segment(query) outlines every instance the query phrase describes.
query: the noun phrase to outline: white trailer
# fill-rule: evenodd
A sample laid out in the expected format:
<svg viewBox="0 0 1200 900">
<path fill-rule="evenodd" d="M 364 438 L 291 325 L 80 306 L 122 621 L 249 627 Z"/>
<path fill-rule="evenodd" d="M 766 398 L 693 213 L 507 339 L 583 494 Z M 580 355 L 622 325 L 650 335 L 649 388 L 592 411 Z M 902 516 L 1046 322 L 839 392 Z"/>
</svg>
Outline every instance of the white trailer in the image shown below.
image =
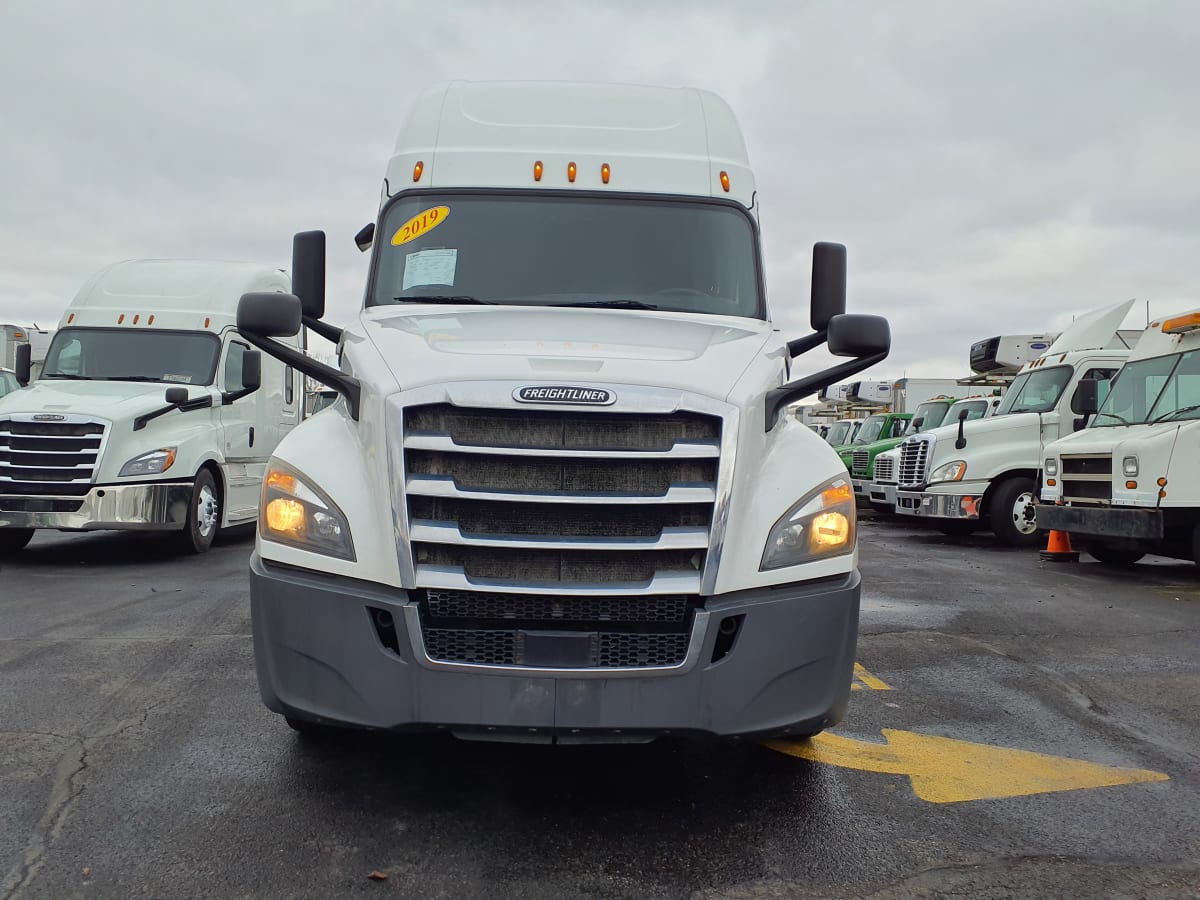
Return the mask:
<svg viewBox="0 0 1200 900">
<path fill-rule="evenodd" d="M 9 324 L 1 324 L 0 330 L 0 366 L 14 372 L 17 366 L 19 348 L 23 345 L 28 345 L 30 349 L 31 377 L 35 379 L 39 375 L 54 332 L 46 329 Z"/>
<path fill-rule="evenodd" d="M 860 592 L 853 493 L 838 455 L 785 408 L 884 359 L 891 341 L 885 319 L 844 315 L 845 248 L 823 244 L 814 248 L 810 335 L 787 342 L 771 322 L 764 296 L 755 182 L 736 121 L 725 102 L 702 90 L 601 85 L 456 83 L 434 89 L 419 99 L 388 165 L 378 220 L 358 235 L 373 254 L 363 310 L 344 331 L 324 323 L 324 234 L 304 233 L 293 243 L 296 297 L 246 295 L 238 327 L 254 344 L 342 393 L 342 399 L 286 436 L 271 461 L 250 581 L 256 665 L 263 701 L 303 733 L 329 725 L 442 730 L 468 737 L 572 742 L 647 740 L 662 733 L 734 735 L 814 734 L 841 719 L 850 693 Z M 294 334 L 303 321 L 339 343 L 340 372 L 285 350 L 271 336 Z M 846 363 L 806 375 L 797 357 L 823 343 Z"/>
<path fill-rule="evenodd" d="M 1147 552 L 1200 562 L 1200 483 L 1195 474 L 1200 452 L 1200 309 L 1150 323 L 1124 366 L 1109 385 L 1101 404 L 1101 384 L 1083 382 L 1075 406 L 1078 413 L 1091 419 L 1087 427 L 1046 446 L 1038 521 L 1042 527 L 1070 532 L 1094 558 L 1112 565 L 1132 565 Z"/>
<path fill-rule="evenodd" d="M 221 527 L 254 521 L 267 460 L 285 434 L 300 421 L 304 398 L 301 373 L 273 360 L 266 361 L 235 331 L 236 305 L 246 291 L 287 292 L 291 283 L 282 271 L 254 264 L 151 260 L 118 263 L 101 271 L 85 284 L 64 314 L 48 352 L 40 380 L 0 401 L 0 551 L 13 552 L 26 545 L 37 529 L 82 530 L 162 530 L 176 532 L 180 546 L 193 553 L 207 550 Z M 300 348 L 302 335 L 288 337 L 289 345 Z M 30 371 L 17 373 L 28 382 Z"/>
</svg>

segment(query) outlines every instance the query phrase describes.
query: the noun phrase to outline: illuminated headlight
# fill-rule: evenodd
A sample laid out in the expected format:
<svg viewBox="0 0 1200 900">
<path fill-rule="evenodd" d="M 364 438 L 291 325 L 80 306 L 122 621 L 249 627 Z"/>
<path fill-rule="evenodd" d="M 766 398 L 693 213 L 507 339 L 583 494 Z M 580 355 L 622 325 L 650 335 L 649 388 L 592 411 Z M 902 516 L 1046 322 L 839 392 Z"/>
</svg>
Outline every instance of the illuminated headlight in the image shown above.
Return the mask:
<svg viewBox="0 0 1200 900">
<path fill-rule="evenodd" d="M 966 462 L 961 460 L 947 463 L 933 470 L 930 476 L 930 483 L 954 481 L 960 481 L 965 474 L 967 467 Z"/>
<path fill-rule="evenodd" d="M 325 494 L 293 470 L 276 462 L 272 462 L 264 479 L 260 518 L 260 533 L 263 539 L 325 555 L 356 561 L 351 534 L 344 514 Z"/>
<path fill-rule="evenodd" d="M 172 466 L 176 458 L 177 448 L 172 447 L 168 448 L 161 448 L 141 455 L 130 460 L 122 466 L 118 477 L 136 476 L 156 474 L 160 474 Z"/>
<path fill-rule="evenodd" d="M 831 481 L 796 504 L 775 523 L 768 537 L 760 566 L 763 571 L 792 565 L 851 552 L 855 545 L 855 500 L 852 487 L 847 479 L 839 477 Z"/>
<path fill-rule="evenodd" d="M 1139 461 L 1137 456 L 1128 456 L 1123 458 L 1122 467 L 1124 475 L 1131 478 L 1138 476 L 1139 472 Z"/>
<path fill-rule="evenodd" d="M 1057 476 L 1058 472 L 1058 467 L 1057 460 L 1053 458 L 1046 458 L 1044 461 L 1044 470 L 1046 475 L 1051 476 Z"/>
</svg>

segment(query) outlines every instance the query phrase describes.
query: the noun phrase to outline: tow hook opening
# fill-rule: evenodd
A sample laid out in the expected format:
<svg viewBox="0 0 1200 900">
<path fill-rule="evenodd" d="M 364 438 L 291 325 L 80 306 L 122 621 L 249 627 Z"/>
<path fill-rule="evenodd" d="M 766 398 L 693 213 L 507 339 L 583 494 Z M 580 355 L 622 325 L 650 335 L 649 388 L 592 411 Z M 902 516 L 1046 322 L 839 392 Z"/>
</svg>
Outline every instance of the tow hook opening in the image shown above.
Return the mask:
<svg viewBox="0 0 1200 900">
<path fill-rule="evenodd" d="M 715 663 L 725 658 L 732 651 L 746 614 L 739 614 L 725 617 L 718 623 L 718 632 L 710 662 Z"/>
<path fill-rule="evenodd" d="M 399 640 L 393 616 L 389 610 L 373 607 L 368 607 L 369 614 L 377 635 L 382 645 L 396 655 L 400 656 Z"/>
</svg>

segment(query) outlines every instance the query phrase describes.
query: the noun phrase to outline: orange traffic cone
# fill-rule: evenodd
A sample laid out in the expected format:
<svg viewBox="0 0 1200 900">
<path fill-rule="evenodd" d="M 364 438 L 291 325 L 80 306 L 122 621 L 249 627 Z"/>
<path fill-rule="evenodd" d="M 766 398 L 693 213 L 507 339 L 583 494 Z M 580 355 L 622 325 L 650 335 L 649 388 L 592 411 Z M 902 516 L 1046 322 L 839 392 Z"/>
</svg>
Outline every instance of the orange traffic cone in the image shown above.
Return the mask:
<svg viewBox="0 0 1200 900">
<path fill-rule="evenodd" d="M 1039 553 L 1042 560 L 1064 562 L 1077 562 L 1080 555 L 1078 551 L 1072 551 L 1069 533 L 1065 531 L 1050 530 L 1047 548 Z"/>
</svg>

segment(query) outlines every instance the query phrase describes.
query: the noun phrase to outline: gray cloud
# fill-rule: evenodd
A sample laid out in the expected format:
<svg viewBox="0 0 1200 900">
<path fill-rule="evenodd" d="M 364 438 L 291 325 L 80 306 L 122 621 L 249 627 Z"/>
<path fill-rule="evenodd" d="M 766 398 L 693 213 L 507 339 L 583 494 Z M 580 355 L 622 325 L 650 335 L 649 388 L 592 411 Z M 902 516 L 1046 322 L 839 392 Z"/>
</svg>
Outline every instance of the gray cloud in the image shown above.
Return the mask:
<svg viewBox="0 0 1200 900">
<path fill-rule="evenodd" d="M 411 100 L 431 82 L 448 79 L 534 78 L 693 84 L 721 92 L 739 114 L 758 176 L 770 297 L 776 320 L 788 335 L 805 332 L 810 247 L 818 239 L 842 240 L 850 246 L 852 308 L 890 316 L 896 348 L 879 375 L 963 375 L 968 343 L 993 333 L 1060 328 L 1079 312 L 1133 296 L 1151 301 L 1155 314 L 1198 306 L 1194 227 L 1200 216 L 1200 60 L 1200 8 L 1189 0 L 1150 3 L 924 2 L 846 6 L 838 3 L 546 3 L 164 4 L 141 0 L 117 5 L 86 3 L 5 4 L 0 10 L 0 84 L 0 321 L 54 321 L 79 285 L 102 264 L 129 257 L 188 256 L 253 259 L 286 266 L 293 231 L 320 226 L 330 232 L 330 318 L 346 321 L 360 303 L 366 262 L 350 238 L 375 212 L 384 165 Z"/>
</svg>

